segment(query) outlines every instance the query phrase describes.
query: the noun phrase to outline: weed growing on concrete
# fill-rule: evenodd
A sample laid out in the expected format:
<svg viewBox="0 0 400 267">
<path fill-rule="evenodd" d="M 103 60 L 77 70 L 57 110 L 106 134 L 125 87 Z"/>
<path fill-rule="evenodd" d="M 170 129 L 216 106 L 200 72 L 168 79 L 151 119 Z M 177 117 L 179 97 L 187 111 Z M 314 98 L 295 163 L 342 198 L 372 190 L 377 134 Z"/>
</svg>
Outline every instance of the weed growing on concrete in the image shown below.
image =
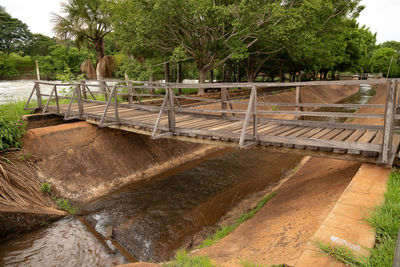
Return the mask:
<svg viewBox="0 0 400 267">
<path fill-rule="evenodd" d="M 173 261 L 168 262 L 163 264 L 164 267 L 213 267 L 215 266 L 208 257 L 204 256 L 190 256 L 186 251 L 182 250 L 181 250 L 179 251 L 178 251 Z"/>
<path fill-rule="evenodd" d="M 364 257 L 355 255 L 351 249 L 345 246 L 336 245 L 332 245 L 325 243 L 321 241 L 316 241 L 318 242 L 314 242 L 314 245 L 318 247 L 323 253 L 328 255 L 335 259 L 336 260 L 344 263 L 351 266 L 364 266 L 366 262 L 366 258 Z"/>
<path fill-rule="evenodd" d="M 247 220 L 251 218 L 270 200 L 278 193 L 276 192 L 272 192 L 263 198 L 257 205 L 254 209 L 241 215 L 236 221 L 233 225 L 223 227 L 208 238 L 200 245 L 199 244 L 198 248 L 208 247 L 217 242 L 224 237 L 235 230 L 238 226 Z"/>
<path fill-rule="evenodd" d="M 40 191 L 43 193 L 45 193 L 50 194 L 51 190 L 51 184 L 50 184 L 47 182 L 43 182 L 40 187 Z"/>
</svg>

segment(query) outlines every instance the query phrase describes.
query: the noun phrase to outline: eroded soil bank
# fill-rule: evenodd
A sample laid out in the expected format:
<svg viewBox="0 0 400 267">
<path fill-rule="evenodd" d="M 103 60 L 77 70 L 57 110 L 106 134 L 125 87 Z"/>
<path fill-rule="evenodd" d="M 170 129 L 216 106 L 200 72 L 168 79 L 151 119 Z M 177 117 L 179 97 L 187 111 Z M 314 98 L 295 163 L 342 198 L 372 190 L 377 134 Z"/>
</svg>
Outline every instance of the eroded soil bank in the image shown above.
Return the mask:
<svg viewBox="0 0 400 267">
<path fill-rule="evenodd" d="M 106 194 L 129 183 L 137 182 L 149 178 L 183 163 L 203 156 L 220 148 L 190 143 L 183 143 L 168 139 L 152 140 L 147 136 L 106 128 L 102 129 L 85 122 L 72 123 L 29 130 L 23 137 L 24 150 L 37 156 L 40 160 L 38 164 L 42 180 L 52 183 L 58 195 L 80 203 L 84 203 Z"/>
</svg>

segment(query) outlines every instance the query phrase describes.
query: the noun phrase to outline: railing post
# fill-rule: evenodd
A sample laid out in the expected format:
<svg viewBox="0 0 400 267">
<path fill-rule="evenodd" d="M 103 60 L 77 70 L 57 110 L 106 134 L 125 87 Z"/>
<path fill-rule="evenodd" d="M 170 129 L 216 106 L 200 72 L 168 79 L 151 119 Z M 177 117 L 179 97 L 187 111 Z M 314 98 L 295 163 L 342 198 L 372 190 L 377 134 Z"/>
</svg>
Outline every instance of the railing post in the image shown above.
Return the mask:
<svg viewBox="0 0 400 267">
<path fill-rule="evenodd" d="M 76 86 L 77 97 L 77 101 L 79 113 L 79 117 L 82 117 L 83 113 L 83 107 L 81 87 L 78 83 Z"/>
<path fill-rule="evenodd" d="M 83 84 L 81 85 L 80 85 L 82 92 L 83 96 L 83 100 L 84 98 L 86 101 L 87 97 L 87 93 L 86 88 Z"/>
<path fill-rule="evenodd" d="M 35 82 L 36 91 L 36 95 L 37 99 L 38 107 L 40 110 L 43 108 L 42 99 L 41 95 L 39 82 Z"/>
<path fill-rule="evenodd" d="M 384 125 L 383 132 L 383 136 L 381 156 L 381 163 L 386 164 L 388 163 L 390 156 L 392 152 L 392 143 L 394 127 L 395 100 L 396 91 L 396 87 L 395 80 L 390 80 L 387 84 L 387 93 L 385 107 Z"/>
<path fill-rule="evenodd" d="M 60 108 L 58 96 L 57 87 L 58 86 L 54 85 L 55 95 L 57 110 L 58 115 L 60 112 Z"/>
<path fill-rule="evenodd" d="M 169 130 L 172 132 L 174 132 L 175 128 L 175 118 L 174 103 L 174 99 L 175 95 L 173 89 L 170 87 L 167 88 L 168 92 L 168 116 Z"/>
<path fill-rule="evenodd" d="M 113 89 L 114 95 L 113 93 L 114 97 L 114 110 L 115 118 L 118 124 L 120 123 L 118 111 L 119 106 L 118 105 L 118 99 L 116 86 L 115 85 Z M 110 95 L 110 99 L 112 96 L 113 95 Z"/>
<path fill-rule="evenodd" d="M 253 105 L 253 111 L 252 109 L 253 115 L 253 138 L 256 142 L 257 138 L 257 129 L 258 125 L 257 114 L 257 87 L 255 86 L 253 86 L 252 90 L 254 90 Z"/>
<path fill-rule="evenodd" d="M 254 106 L 254 100 L 256 93 L 256 86 L 253 86 L 251 92 L 247 109 L 246 114 L 244 119 L 241 133 L 239 141 L 239 148 L 245 147 L 244 146 L 245 139 L 246 137 L 246 133 L 248 125 L 250 118 L 254 111 L 253 104 Z"/>
<path fill-rule="evenodd" d="M 227 98 L 227 88 L 223 87 L 222 89 L 221 87 L 221 109 L 226 110 L 227 108 L 227 102 L 226 104 Z M 226 113 L 222 113 L 222 117 L 225 118 L 226 118 Z"/>
<path fill-rule="evenodd" d="M 128 87 L 128 100 L 129 104 L 132 104 L 133 102 L 133 95 L 132 82 L 130 82 L 128 74 L 125 71 L 125 78 L 126 84 Z"/>
<path fill-rule="evenodd" d="M 300 91 L 300 86 L 296 86 L 296 111 L 303 111 L 303 107 L 299 106 L 300 102 L 301 104 Z M 296 120 L 297 119 L 303 120 L 303 116 L 296 116 Z"/>
</svg>

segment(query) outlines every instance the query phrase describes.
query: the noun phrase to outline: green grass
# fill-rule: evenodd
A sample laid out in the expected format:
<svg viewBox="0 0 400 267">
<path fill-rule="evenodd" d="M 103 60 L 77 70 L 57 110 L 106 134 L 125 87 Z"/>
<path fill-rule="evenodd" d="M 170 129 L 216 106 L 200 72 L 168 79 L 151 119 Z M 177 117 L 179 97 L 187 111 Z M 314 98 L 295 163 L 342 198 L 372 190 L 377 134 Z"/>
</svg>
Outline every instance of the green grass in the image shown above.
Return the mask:
<svg viewBox="0 0 400 267">
<path fill-rule="evenodd" d="M 273 192 L 264 197 L 257 205 L 254 209 L 241 215 L 236 221 L 233 225 L 223 227 L 219 230 L 217 231 L 208 238 L 200 245 L 199 244 L 198 248 L 208 247 L 217 242 L 227 235 L 233 231 L 241 224 L 247 220 L 251 218 L 270 200 L 277 194 L 277 192 Z"/>
<path fill-rule="evenodd" d="M 364 266 L 366 263 L 366 258 L 359 256 L 355 255 L 352 250 L 347 247 L 338 245 L 332 245 L 325 243 L 321 241 L 318 241 L 313 244 L 316 246 L 325 254 L 330 256 L 336 260 L 344 263 L 351 266 Z"/>
<path fill-rule="evenodd" d="M 371 252 L 371 256 L 368 262 L 368 266 L 392 266 L 394 254 L 400 222 L 400 170 L 395 170 L 390 175 L 387 184 L 387 191 L 385 194 L 385 201 L 383 205 L 377 209 L 374 213 L 368 220 L 369 224 L 375 229 L 376 237 L 376 241 L 375 246 Z"/>
<path fill-rule="evenodd" d="M 30 114 L 32 112 L 30 111 L 24 110 L 24 108 L 26 101 L 15 101 L 17 102 L 12 102 L 0 105 L 0 115 L 1 117 L 5 117 L 12 120 L 18 120 L 24 115 Z"/>
<path fill-rule="evenodd" d="M 208 257 L 204 256 L 189 256 L 187 252 L 183 250 L 179 250 L 181 251 L 178 251 L 173 261 L 168 262 L 163 264 L 164 267 L 213 267 L 215 266 Z"/>
<path fill-rule="evenodd" d="M 387 191 L 385 194 L 385 199 L 384 204 L 375 210 L 371 217 L 367 219 L 368 223 L 374 228 L 376 235 L 376 241 L 373 249 L 370 250 L 371 254 L 370 258 L 366 259 L 356 256 L 347 248 L 328 245 L 320 242 L 317 245 L 323 252 L 331 256 L 337 260 L 348 264 L 352 266 L 360 266 L 373 267 L 377 266 L 382 267 L 392 267 L 400 222 L 400 170 L 395 170 L 390 175 L 387 184 Z"/>
<path fill-rule="evenodd" d="M 8 149 L 13 147 L 16 148 L 20 147 L 22 144 L 20 140 L 25 130 L 26 123 L 20 119 L 23 116 L 32 112 L 24 110 L 25 101 L 18 101 L 0 105 L 0 150 Z"/>
</svg>

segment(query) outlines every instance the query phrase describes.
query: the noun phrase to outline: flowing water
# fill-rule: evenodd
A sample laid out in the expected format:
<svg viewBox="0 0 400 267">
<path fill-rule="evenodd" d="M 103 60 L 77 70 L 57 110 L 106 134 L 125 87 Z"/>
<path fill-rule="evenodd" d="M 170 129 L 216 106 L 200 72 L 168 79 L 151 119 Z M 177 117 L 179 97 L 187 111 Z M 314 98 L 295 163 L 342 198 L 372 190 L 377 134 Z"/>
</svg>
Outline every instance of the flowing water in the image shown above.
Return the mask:
<svg viewBox="0 0 400 267">
<path fill-rule="evenodd" d="M 269 152 L 261 150 L 235 150 L 191 163 L 148 181 L 129 186 L 84 207 L 82 217 L 68 217 L 50 225 L 0 244 L 0 266 L 107 266 L 132 261 L 134 257 L 139 260 L 161 261 L 170 258 L 176 249 L 190 242 L 191 237 L 204 226 L 213 224 L 236 202 L 246 196 L 278 181 L 285 173 L 299 162 L 301 156 Z M 346 99 L 340 103 L 366 103 L 375 92 L 370 87 L 360 86 L 360 92 Z M 347 108 L 334 111 L 355 112 Z"/>
</svg>

